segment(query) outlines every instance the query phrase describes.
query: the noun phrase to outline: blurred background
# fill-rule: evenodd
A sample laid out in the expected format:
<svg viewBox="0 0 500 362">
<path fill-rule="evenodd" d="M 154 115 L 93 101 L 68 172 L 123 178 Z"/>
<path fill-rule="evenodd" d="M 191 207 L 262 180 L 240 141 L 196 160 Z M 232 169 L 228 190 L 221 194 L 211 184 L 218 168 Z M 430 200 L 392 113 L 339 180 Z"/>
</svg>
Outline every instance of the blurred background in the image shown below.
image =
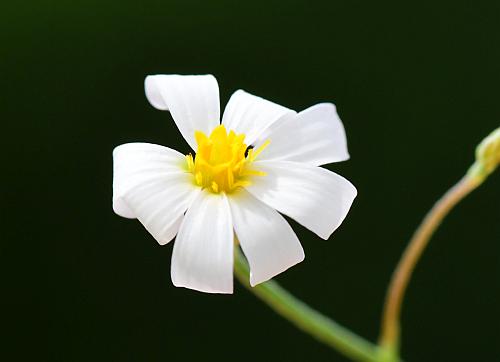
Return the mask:
<svg viewBox="0 0 500 362">
<path fill-rule="evenodd" d="M 360 193 L 341 228 L 326 242 L 294 223 L 307 255 L 305 261 L 276 279 L 296 295 L 372 341 L 377 338 L 383 298 L 390 275 L 413 230 L 436 199 L 464 174 L 473 160 L 474 146 L 500 123 L 500 4 L 496 1 L 375 1 L 249 1 L 25 1 L 0 4 L 0 105 L 2 145 L 0 274 L 1 290 L 1 359 L 49 361 L 269 361 L 345 361 L 344 357 L 297 330 L 238 285 L 233 296 L 208 295 L 174 287 L 170 280 L 170 261 L 173 242 L 161 248 L 137 221 L 119 218 L 111 211 L 112 149 L 123 142 L 141 141 L 167 145 L 187 154 L 189 150 L 168 113 L 152 109 L 143 93 L 144 76 L 157 73 L 214 74 L 219 82 L 223 107 L 234 90 L 241 88 L 299 111 L 322 101 L 335 102 L 347 130 L 351 161 L 327 166 L 355 183 Z M 450 215 L 431 243 L 413 277 L 403 311 L 403 355 L 406 361 L 500 361 L 500 172 L 496 173 Z"/>
</svg>

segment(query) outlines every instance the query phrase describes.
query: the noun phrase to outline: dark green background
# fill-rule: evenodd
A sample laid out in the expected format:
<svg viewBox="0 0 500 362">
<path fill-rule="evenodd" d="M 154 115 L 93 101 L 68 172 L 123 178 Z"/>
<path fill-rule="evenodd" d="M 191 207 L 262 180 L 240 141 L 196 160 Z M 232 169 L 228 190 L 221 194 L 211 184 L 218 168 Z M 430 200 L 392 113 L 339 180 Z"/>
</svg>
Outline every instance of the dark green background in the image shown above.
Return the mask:
<svg viewBox="0 0 500 362">
<path fill-rule="evenodd" d="M 347 130 L 351 161 L 328 167 L 351 179 L 360 192 L 343 226 L 326 242 L 294 224 L 306 251 L 305 261 L 276 279 L 306 301 L 371 340 L 376 340 L 383 297 L 390 274 L 413 229 L 434 201 L 464 173 L 473 160 L 474 146 L 500 123 L 500 6 L 498 1 L 280 1 L 51 1 L 10 1 L 0 6 L 0 110 L 2 145 L 0 274 L 1 278 L 1 360 L 66 361 L 345 361 L 343 357 L 290 326 L 239 286 L 233 296 L 216 296 L 175 288 L 170 281 L 171 244 L 161 248 L 137 221 L 122 219 L 111 210 L 112 148 L 124 142 L 143 141 L 167 145 L 187 153 L 188 149 L 167 112 L 156 111 L 146 101 L 143 90 L 144 76 L 157 73 L 214 74 L 219 81 L 223 106 L 238 87 L 299 111 L 322 100 L 335 102 Z M 500 172 L 495 173 L 486 184 L 454 210 L 429 247 L 413 278 L 403 313 L 403 354 L 407 361 L 500 361 Z"/>
</svg>

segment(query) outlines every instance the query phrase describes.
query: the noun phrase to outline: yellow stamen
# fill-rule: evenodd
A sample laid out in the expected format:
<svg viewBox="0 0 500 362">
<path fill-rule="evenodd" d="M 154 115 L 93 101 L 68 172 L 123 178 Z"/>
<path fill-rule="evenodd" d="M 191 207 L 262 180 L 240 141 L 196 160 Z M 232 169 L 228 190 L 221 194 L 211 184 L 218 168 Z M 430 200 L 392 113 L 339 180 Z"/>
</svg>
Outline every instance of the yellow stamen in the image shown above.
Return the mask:
<svg viewBox="0 0 500 362">
<path fill-rule="evenodd" d="M 187 164 L 188 170 L 191 172 L 195 171 L 194 170 L 194 165 L 193 156 L 190 154 L 189 154 L 185 156 Z"/>
<path fill-rule="evenodd" d="M 249 154 L 248 155 L 251 160 L 251 161 L 255 160 L 262 151 L 269 145 L 270 141 L 268 140 L 267 140 L 258 148 L 249 150 Z"/>
<path fill-rule="evenodd" d="M 194 182 L 199 186 L 207 189 L 214 193 L 225 192 L 229 193 L 240 187 L 247 186 L 251 183 L 250 178 L 254 176 L 264 176 L 265 173 L 251 168 L 251 164 L 268 145 L 269 141 L 264 142 L 261 146 L 256 149 L 251 149 L 247 152 L 247 146 L 244 142 L 245 134 L 237 134 L 232 130 L 228 133 L 222 124 L 213 130 L 208 138 L 202 131 L 195 131 L 195 138 L 197 142 L 197 150 L 195 158 L 190 154 L 186 156 L 187 170 L 194 175 Z"/>
</svg>

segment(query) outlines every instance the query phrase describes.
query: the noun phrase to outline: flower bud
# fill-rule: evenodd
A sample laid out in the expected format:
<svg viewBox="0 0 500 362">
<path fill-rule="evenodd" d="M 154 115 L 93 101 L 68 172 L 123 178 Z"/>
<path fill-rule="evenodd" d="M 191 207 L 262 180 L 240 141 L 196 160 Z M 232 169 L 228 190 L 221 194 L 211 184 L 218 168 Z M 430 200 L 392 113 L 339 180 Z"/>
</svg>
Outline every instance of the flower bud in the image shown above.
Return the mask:
<svg viewBox="0 0 500 362">
<path fill-rule="evenodd" d="M 500 128 L 497 128 L 478 145 L 476 149 L 476 161 L 469 171 L 469 175 L 477 179 L 481 182 L 490 174 L 495 170 L 500 163 Z"/>
</svg>

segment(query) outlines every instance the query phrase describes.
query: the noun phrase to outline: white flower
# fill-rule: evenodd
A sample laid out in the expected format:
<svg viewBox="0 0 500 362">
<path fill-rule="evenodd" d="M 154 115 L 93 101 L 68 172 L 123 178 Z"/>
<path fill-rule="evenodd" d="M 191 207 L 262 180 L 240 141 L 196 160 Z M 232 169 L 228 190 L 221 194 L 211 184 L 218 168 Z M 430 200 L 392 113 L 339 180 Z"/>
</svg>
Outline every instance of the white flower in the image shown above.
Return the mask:
<svg viewBox="0 0 500 362">
<path fill-rule="evenodd" d="M 251 272 L 250 281 L 252 286 L 267 280 L 305 259 L 303 249 L 292 228 L 280 213 L 287 215 L 324 239 L 328 238 L 344 219 L 357 193 L 356 188 L 344 178 L 319 166 L 327 163 L 343 161 L 349 159 L 344 129 L 333 104 L 325 103 L 316 105 L 299 113 L 240 90 L 236 91 L 230 99 L 220 122 L 220 110 L 218 84 L 213 76 L 154 75 L 146 77 L 145 88 L 147 99 L 156 109 L 169 110 L 183 136 L 196 154 L 186 156 L 170 148 L 146 143 L 128 143 L 114 149 L 113 209 L 118 215 L 128 218 L 137 218 L 161 245 L 168 243 L 177 235 L 171 262 L 171 277 L 174 285 L 212 293 L 233 293 L 233 252 L 236 236 L 249 263 Z"/>
</svg>

